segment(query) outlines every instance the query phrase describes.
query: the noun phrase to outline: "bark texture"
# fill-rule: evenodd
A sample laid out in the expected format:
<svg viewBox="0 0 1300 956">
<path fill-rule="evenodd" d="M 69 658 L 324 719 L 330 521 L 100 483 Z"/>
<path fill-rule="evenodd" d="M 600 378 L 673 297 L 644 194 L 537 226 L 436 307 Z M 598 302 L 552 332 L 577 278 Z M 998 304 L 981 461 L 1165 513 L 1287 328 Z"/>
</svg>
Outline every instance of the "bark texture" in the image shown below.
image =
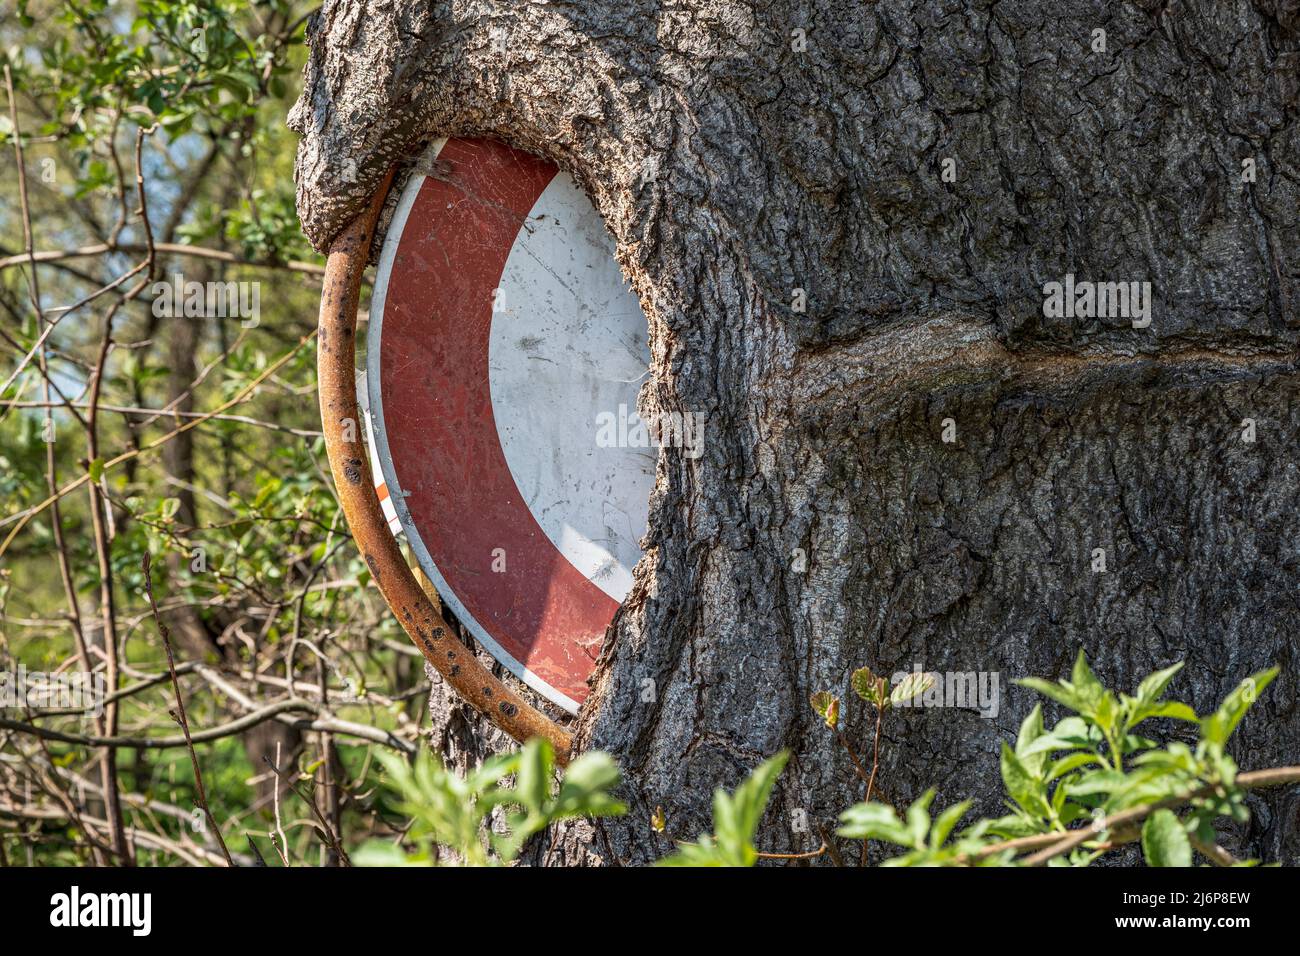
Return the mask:
<svg viewBox="0 0 1300 956">
<path fill-rule="evenodd" d="M 934 783 L 944 803 L 971 794 L 996 813 L 996 747 L 1035 701 L 1012 678 L 1062 675 L 1081 645 L 1105 679 L 1127 689 L 1151 668 L 1187 658 L 1174 690 L 1204 710 L 1250 671 L 1278 662 L 1284 674 L 1238 733 L 1243 768 L 1300 760 L 1295 654 L 1300 647 L 1300 288 L 1300 6 L 1293 0 L 937 0 L 465 2 L 326 2 L 311 27 L 305 91 L 290 120 L 302 136 L 297 169 L 300 218 L 319 249 L 358 211 L 387 167 L 410 162 L 433 135 L 489 135 L 557 161 L 588 190 L 608 225 L 648 319 L 654 373 L 641 396 L 643 414 L 703 413 L 707 427 L 702 458 L 663 451 L 637 586 L 614 625 L 579 732 L 582 745 L 611 750 L 623 764 L 632 811 L 623 821 L 559 829 L 534 854 L 541 863 L 643 863 L 670 848 L 647 821 L 662 805 L 672 839 L 708 830 L 710 795 L 783 746 L 795 753 L 761 831 L 764 850 L 810 850 L 819 837 L 791 826 L 799 810 L 825 825 L 863 789 L 806 704 L 813 690 L 845 691 L 853 668 L 999 671 L 1003 699 L 996 719 L 953 708 L 899 713 L 886 730 L 883 778 L 890 796 L 906 802 Z M 1069 274 L 1092 281 L 1151 282 L 1154 320 L 1044 318 L 1043 284 Z M 1256 799 L 1253 823 L 1226 843 L 1242 853 L 1300 863 L 1300 795 L 1295 788 Z M 851 710 L 849 733 L 866 737 L 865 714 Z M 1257 442 L 1241 441 L 1244 418 L 1256 421 Z M 1093 549 L 1106 549 L 1107 571 L 1092 571 Z M 958 441 L 942 442 L 943 420 L 953 419 Z"/>
</svg>

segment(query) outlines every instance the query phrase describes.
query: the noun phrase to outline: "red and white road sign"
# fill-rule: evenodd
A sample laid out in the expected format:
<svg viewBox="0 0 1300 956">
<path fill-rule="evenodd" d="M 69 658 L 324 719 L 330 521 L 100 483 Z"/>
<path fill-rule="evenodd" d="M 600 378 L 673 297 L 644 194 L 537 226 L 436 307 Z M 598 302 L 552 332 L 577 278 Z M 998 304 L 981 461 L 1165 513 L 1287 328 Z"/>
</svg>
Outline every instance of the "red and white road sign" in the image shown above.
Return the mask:
<svg viewBox="0 0 1300 956">
<path fill-rule="evenodd" d="M 437 173 L 413 176 L 401 196 L 379 261 L 367 340 L 367 383 L 376 477 L 421 567 L 457 616 L 498 660 L 535 690 L 573 713 L 580 705 L 607 627 L 631 585 L 654 478 L 656 448 L 632 445 L 601 426 L 634 418 L 637 394 L 649 366 L 646 319 L 616 264 L 612 239 L 589 201 L 572 179 L 548 162 L 492 141 L 450 139 L 433 144 L 423 166 Z"/>
</svg>

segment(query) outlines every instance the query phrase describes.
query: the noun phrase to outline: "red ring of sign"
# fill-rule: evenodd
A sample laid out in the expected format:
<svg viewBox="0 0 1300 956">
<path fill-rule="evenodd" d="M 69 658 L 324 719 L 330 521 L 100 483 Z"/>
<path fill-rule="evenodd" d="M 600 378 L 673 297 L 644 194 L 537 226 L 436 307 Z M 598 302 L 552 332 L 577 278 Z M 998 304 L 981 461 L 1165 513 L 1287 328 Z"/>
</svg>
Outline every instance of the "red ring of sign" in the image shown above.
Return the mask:
<svg viewBox="0 0 1300 956">
<path fill-rule="evenodd" d="M 420 563 L 446 601 L 488 650 L 527 684 L 572 712 L 587 696 L 587 681 L 618 603 L 573 566 L 549 540 L 520 493 L 503 452 L 493 412 L 488 363 L 494 297 L 514 243 L 530 212 L 558 170 L 546 161 L 492 141 L 452 139 L 437 154 L 438 174 L 425 177 L 404 215 L 396 218 L 384 255 L 392 258 L 377 284 L 368 358 L 371 414 L 390 494 Z"/>
</svg>

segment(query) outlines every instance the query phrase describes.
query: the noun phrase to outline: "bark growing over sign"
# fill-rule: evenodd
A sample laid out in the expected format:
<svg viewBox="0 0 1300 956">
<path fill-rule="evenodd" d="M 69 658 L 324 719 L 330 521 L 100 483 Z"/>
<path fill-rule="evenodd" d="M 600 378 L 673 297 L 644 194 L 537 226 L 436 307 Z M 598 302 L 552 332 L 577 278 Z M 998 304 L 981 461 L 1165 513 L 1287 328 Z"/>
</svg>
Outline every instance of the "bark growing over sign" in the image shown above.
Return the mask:
<svg viewBox="0 0 1300 956">
<path fill-rule="evenodd" d="M 611 750 L 623 765 L 633 812 L 624 820 L 555 833 L 538 855 L 549 862 L 646 862 L 669 849 L 647 822 L 662 804 L 672 838 L 708 829 L 710 795 L 783 746 L 794 752 L 760 836 L 764 850 L 812 850 L 820 839 L 791 822 L 830 823 L 863 789 L 807 704 L 814 690 L 844 691 L 852 669 L 998 672 L 1002 697 L 996 718 L 953 707 L 901 713 L 887 736 L 883 776 L 889 795 L 906 802 L 934 783 L 943 802 L 998 792 L 996 747 L 1034 702 L 1012 679 L 1063 674 L 1081 645 L 1108 684 L 1129 685 L 1154 668 L 1186 657 L 1179 695 L 1207 710 L 1244 675 L 1276 662 L 1285 670 L 1238 736 L 1243 768 L 1297 760 L 1296 655 L 1300 642 L 1300 123 L 1300 16 L 1291 0 L 904 2 L 591 2 L 575 3 L 326 3 L 313 26 L 305 92 L 290 121 L 299 132 L 299 215 L 319 249 L 357 212 L 389 165 L 409 163 L 433 135 L 489 135 L 557 161 L 589 191 L 617 240 L 620 259 L 648 315 L 654 372 L 642 395 L 643 414 L 704 414 L 704 456 L 662 453 L 645 556 L 581 720 L 581 744 Z M 1151 283 L 1152 316 L 1044 310 L 1044 283 Z M 1255 818 L 1235 848 L 1294 863 L 1300 853 L 1300 797 L 1293 789 L 1255 800 Z"/>
</svg>

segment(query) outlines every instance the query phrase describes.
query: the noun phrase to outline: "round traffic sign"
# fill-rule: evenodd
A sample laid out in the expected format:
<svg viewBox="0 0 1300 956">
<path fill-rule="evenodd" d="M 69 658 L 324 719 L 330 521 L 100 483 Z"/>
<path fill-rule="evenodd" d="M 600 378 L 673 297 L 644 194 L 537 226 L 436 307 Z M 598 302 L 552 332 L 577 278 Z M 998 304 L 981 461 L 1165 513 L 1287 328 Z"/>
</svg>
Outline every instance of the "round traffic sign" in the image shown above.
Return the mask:
<svg viewBox="0 0 1300 956">
<path fill-rule="evenodd" d="M 654 478 L 655 449 L 626 438 L 649 362 L 645 317 L 615 262 L 613 242 L 591 203 L 571 178 L 548 162 L 493 141 L 452 139 L 435 142 L 400 197 L 379 261 L 367 335 L 366 375 L 377 486 L 444 602 L 493 656 L 531 687 L 572 713 L 579 708 L 608 624 L 630 589 Z"/>
</svg>

